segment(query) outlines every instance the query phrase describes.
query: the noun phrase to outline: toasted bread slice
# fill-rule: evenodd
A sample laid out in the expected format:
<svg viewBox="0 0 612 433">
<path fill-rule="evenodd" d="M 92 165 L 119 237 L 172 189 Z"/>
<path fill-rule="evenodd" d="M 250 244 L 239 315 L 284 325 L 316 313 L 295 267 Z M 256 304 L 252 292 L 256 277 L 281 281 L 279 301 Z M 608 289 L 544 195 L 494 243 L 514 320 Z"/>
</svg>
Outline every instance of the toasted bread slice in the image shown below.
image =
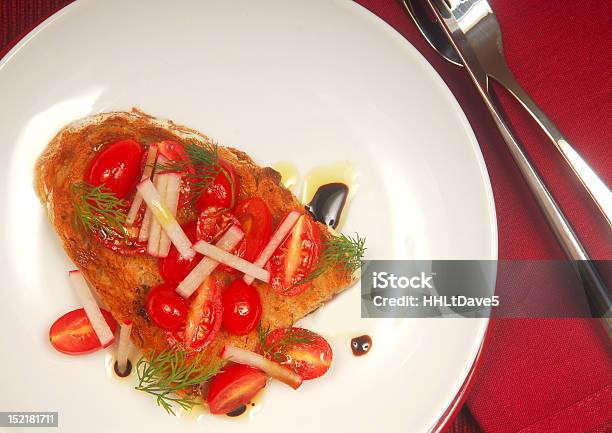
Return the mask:
<svg viewBox="0 0 612 433">
<path fill-rule="evenodd" d="M 131 321 L 133 325 L 132 340 L 143 351 L 163 349 L 167 347 L 165 332 L 152 323 L 145 313 L 144 303 L 147 291 L 162 282 L 157 259 L 143 254 L 127 257 L 113 251 L 75 225 L 75 212 L 71 198 L 70 184 L 82 181 L 88 166 L 98 151 L 105 145 L 120 139 L 133 139 L 146 146 L 164 140 L 195 140 L 201 143 L 210 143 L 209 138 L 198 132 L 171 122 L 156 119 L 137 110 L 130 112 L 114 112 L 91 116 L 74 122 L 60 130 L 37 161 L 35 169 L 35 185 L 37 193 L 68 255 L 81 270 L 104 304 L 118 321 Z M 340 269 L 325 271 L 304 293 L 290 297 L 277 294 L 267 284 L 256 281 L 254 285 L 258 290 L 263 308 L 262 323 L 272 329 L 291 325 L 352 284 L 352 276 Z M 266 201 L 273 215 L 273 229 L 289 210 L 303 208 L 295 196 L 280 183 L 280 174 L 271 168 L 257 166 L 248 155 L 236 149 L 219 146 L 219 156 L 234 167 L 240 185 L 239 200 L 255 196 Z M 222 331 L 210 348 L 226 343 L 253 350 L 259 341 L 256 330 L 240 338 Z M 323 243 L 333 235 L 327 226 L 318 223 Z M 185 222 L 195 216 L 188 213 L 177 216 Z"/>
</svg>

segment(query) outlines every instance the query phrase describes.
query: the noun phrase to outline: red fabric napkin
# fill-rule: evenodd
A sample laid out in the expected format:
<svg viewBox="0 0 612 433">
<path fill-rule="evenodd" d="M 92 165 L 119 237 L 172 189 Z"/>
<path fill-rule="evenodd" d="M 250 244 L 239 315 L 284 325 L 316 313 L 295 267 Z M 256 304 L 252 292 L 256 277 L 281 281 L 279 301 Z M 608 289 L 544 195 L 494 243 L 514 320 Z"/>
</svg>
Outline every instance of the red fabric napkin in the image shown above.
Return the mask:
<svg viewBox="0 0 612 433">
<path fill-rule="evenodd" d="M 600 433 L 612 431 L 612 347 L 598 321 L 585 319 L 547 320 L 505 319 L 492 321 L 489 342 L 467 401 L 468 410 L 464 409 L 448 431 L 454 433 L 508 433 L 512 432 L 529 433 Z M 612 2 L 592 0 L 553 1 L 523 0 L 490 0 L 500 22 L 507 61 L 520 82 L 583 156 L 608 184 L 612 183 L 612 151 L 612 57 L 609 50 L 612 37 Z M 407 38 L 433 65 L 454 93 L 471 123 L 482 149 L 493 185 L 498 217 L 500 258 L 563 258 L 562 253 L 473 87 L 462 70 L 445 61 L 427 44 L 396 0 L 358 0 L 361 4 L 386 21 Z M 612 259 L 612 238 L 609 229 L 544 135 L 535 124 L 503 90 L 496 89 L 513 126 L 593 258 Z M 71 1 L 65 0 L 1 0 L 0 5 L 0 56 L 14 39 L 40 20 Z"/>
</svg>

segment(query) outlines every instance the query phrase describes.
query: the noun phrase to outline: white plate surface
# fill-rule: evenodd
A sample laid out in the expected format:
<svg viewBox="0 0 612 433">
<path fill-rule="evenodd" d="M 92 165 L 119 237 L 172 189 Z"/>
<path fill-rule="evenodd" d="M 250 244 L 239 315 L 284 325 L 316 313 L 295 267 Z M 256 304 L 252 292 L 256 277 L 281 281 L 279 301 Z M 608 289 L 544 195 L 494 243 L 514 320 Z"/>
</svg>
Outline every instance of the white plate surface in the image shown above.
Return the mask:
<svg viewBox="0 0 612 433">
<path fill-rule="evenodd" d="M 496 259 L 497 247 L 495 214 L 490 184 L 480 150 L 464 114 L 442 80 L 410 44 L 384 22 L 350 1 L 306 0 L 165 1 L 81 0 L 48 19 L 15 47 L 0 63 L 0 170 L 4 175 L 0 195 L 4 210 L 0 215 L 0 270 L 4 279 L 0 293 L 0 336 L 3 348 L 0 379 L 0 410 L 60 411 L 60 432 L 276 431 L 309 432 L 425 432 L 431 429 L 460 389 L 483 339 L 487 321 L 464 319 L 397 320 L 365 320 L 359 318 L 359 287 L 354 287 L 302 322 L 329 338 L 335 353 L 333 368 L 324 378 L 304 384 L 298 392 L 272 382 L 248 416 L 236 419 L 203 415 L 172 418 L 156 407 L 151 397 L 129 389 L 129 384 L 107 377 L 104 352 L 82 357 L 68 357 L 55 352 L 46 340 L 49 326 L 57 317 L 78 305 L 65 274 L 71 267 L 32 190 L 32 172 L 35 159 L 59 128 L 72 120 L 93 113 L 138 107 L 152 114 L 197 128 L 221 143 L 243 149 L 262 165 L 281 160 L 293 160 L 303 173 L 315 166 L 348 159 L 358 170 L 361 184 L 349 211 L 344 232 L 357 231 L 368 239 L 368 258 L 417 258 Z M 354 359 L 347 344 L 350 337 L 368 332 L 374 339 L 373 349 L 367 356 Z"/>
</svg>

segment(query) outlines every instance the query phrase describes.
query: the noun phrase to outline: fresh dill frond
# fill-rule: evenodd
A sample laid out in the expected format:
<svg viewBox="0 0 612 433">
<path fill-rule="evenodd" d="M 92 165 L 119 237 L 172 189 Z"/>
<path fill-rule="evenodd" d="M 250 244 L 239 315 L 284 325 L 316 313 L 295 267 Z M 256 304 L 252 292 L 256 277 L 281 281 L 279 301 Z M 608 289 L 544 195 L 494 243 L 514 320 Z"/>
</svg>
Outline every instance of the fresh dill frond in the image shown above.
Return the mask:
<svg viewBox="0 0 612 433">
<path fill-rule="evenodd" d="M 126 214 L 124 208 L 126 204 L 125 200 L 120 199 L 109 189 L 103 185 L 95 186 L 87 182 L 79 182 L 71 184 L 71 196 L 78 221 L 83 229 L 93 233 L 101 231 L 110 236 L 114 231 L 126 236 L 126 230 L 124 225 L 126 222 Z"/>
<path fill-rule="evenodd" d="M 221 359 L 215 357 L 203 362 L 203 352 L 199 353 L 189 360 L 184 350 L 176 350 L 169 348 L 156 354 L 152 352 L 140 358 L 136 365 L 136 369 L 139 382 L 135 389 L 155 396 L 157 405 L 163 407 L 168 414 L 176 415 L 174 404 L 188 411 L 198 403 L 188 394 L 179 395 L 178 393 L 207 381 L 220 372 L 223 363 Z"/>
<path fill-rule="evenodd" d="M 195 200 L 212 185 L 219 174 L 223 174 L 227 179 L 231 187 L 232 201 L 235 196 L 235 187 L 230 175 L 224 167 L 219 163 L 218 143 L 207 143 L 203 145 L 196 142 L 186 142 L 183 146 L 186 158 L 169 161 L 165 163 L 156 165 L 156 170 L 161 171 L 183 172 L 189 182 L 191 199 Z"/>
<path fill-rule="evenodd" d="M 365 254 L 366 249 L 365 244 L 365 238 L 361 238 L 356 232 L 354 237 L 341 234 L 332 238 L 323 245 L 323 253 L 320 258 L 317 267 L 298 282 L 293 285 L 294 287 L 311 282 L 323 274 L 329 269 L 337 268 L 351 274 L 358 270 L 361 266 L 361 262 Z"/>
<path fill-rule="evenodd" d="M 286 356 L 288 348 L 295 345 L 309 343 L 313 342 L 317 334 L 306 329 L 289 327 L 286 330 L 279 340 L 269 345 L 267 341 L 270 331 L 269 325 L 265 330 L 260 322 L 257 328 L 260 346 L 264 356 L 270 355 L 276 362 L 281 363 L 286 361 Z"/>
</svg>

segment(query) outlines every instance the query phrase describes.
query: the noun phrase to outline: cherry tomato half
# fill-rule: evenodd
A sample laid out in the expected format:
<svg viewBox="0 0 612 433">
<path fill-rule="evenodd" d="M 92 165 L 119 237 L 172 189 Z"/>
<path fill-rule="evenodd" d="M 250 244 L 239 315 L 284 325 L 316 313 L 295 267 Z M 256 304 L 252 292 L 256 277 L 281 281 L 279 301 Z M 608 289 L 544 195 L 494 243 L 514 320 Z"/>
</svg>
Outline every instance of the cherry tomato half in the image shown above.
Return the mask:
<svg viewBox="0 0 612 433">
<path fill-rule="evenodd" d="M 267 355 L 270 359 L 275 360 L 272 355 L 276 352 L 286 359 L 280 363 L 292 369 L 305 380 L 313 379 L 321 376 L 327 372 L 331 365 L 333 357 L 332 349 L 326 340 L 315 332 L 302 328 L 293 327 L 291 328 L 280 328 L 273 331 L 269 334 L 266 340 L 266 345 L 273 350 Z M 283 345 L 282 350 L 276 345 L 281 339 L 290 340 L 292 335 L 295 338 L 306 339 L 308 342 L 290 345 Z"/>
<path fill-rule="evenodd" d="M 203 210 L 197 220 L 197 239 L 212 243 L 216 243 L 219 239 L 227 230 L 230 226 L 235 224 L 240 228 L 242 228 L 239 221 L 233 213 L 220 207 L 216 207 L 212 206 Z"/>
<path fill-rule="evenodd" d="M 270 283 L 272 287 L 277 293 L 288 296 L 293 296 L 302 293 L 309 287 L 311 283 L 297 284 L 313 270 L 318 263 L 321 245 L 319 229 L 312 217 L 304 214 L 297 221 L 292 231 L 278 248 L 268 262 L 271 274 Z"/>
<path fill-rule="evenodd" d="M 235 255 L 240 252 L 239 256 L 250 262 L 254 261 L 258 255 L 268 242 L 270 238 L 272 230 L 272 218 L 271 213 L 266 203 L 261 199 L 257 197 L 251 197 L 238 204 L 234 211 L 235 216 L 239 221 L 244 234 L 244 238 L 236 248 Z"/>
<path fill-rule="evenodd" d="M 49 339 L 54 348 L 60 352 L 71 355 L 79 355 L 94 352 L 102 348 L 100 341 L 93 328 L 83 308 L 68 312 L 55 321 L 50 328 L 49 333 Z M 101 309 L 104 318 L 113 333 L 115 333 L 117 326 L 116 322 L 108 311 Z M 111 340 L 105 347 L 107 347 L 115 340 Z"/>
<path fill-rule="evenodd" d="M 231 165 L 224 161 L 219 160 L 219 164 L 223 169 L 218 174 L 212 183 L 198 198 L 195 204 L 197 210 L 202 211 L 211 206 L 216 206 L 226 209 L 230 209 L 234 207 L 237 195 L 239 190 L 239 185 L 234 170 Z"/>
<path fill-rule="evenodd" d="M 249 402 L 259 391 L 265 387 L 267 380 L 267 376 L 260 370 L 252 367 L 239 364 L 234 364 L 227 367 L 213 378 L 208 389 L 207 400 L 211 414 L 223 414 L 228 413 Z"/>
<path fill-rule="evenodd" d="M 193 258 L 186 259 L 181 256 L 173 243 L 166 258 L 159 258 L 159 270 L 164 281 L 177 283 L 181 281 L 186 277 L 202 258 L 202 254 L 196 254 Z M 182 227 L 189 240 L 194 244 L 197 240 L 197 226 L 195 221 Z"/>
<path fill-rule="evenodd" d="M 159 153 L 166 158 L 171 161 L 189 161 L 189 158 L 184 149 L 183 145 L 175 141 L 169 140 L 165 140 L 157 143 Z"/>
<path fill-rule="evenodd" d="M 180 329 L 185 322 L 188 312 L 187 304 L 183 298 L 175 292 L 176 284 L 164 283 L 153 288 L 147 296 L 146 303 L 146 307 L 147 313 L 153 322 L 162 329 L 169 331 L 174 331 Z"/>
<path fill-rule="evenodd" d="M 245 335 L 255 328 L 260 319 L 262 309 L 259 295 L 256 289 L 251 285 L 246 284 L 241 278 L 232 282 L 222 295 L 223 314 L 223 318 L 222 322 L 225 329 L 230 333 L 234 335 Z"/>
<path fill-rule="evenodd" d="M 143 149 L 142 145 L 131 139 L 117 141 L 103 148 L 92 161 L 86 177 L 87 182 L 95 186 L 99 186 L 103 184 L 115 194 L 119 198 L 124 198 L 133 192 L 141 176 Z"/>
<path fill-rule="evenodd" d="M 185 328 L 173 334 L 175 339 L 182 342 L 185 347 L 190 350 L 199 350 L 215 339 L 220 330 L 222 319 L 221 289 L 223 285 L 213 276 L 209 276 L 205 282 L 199 287 L 192 297 L 191 303 L 185 323 Z"/>
</svg>

